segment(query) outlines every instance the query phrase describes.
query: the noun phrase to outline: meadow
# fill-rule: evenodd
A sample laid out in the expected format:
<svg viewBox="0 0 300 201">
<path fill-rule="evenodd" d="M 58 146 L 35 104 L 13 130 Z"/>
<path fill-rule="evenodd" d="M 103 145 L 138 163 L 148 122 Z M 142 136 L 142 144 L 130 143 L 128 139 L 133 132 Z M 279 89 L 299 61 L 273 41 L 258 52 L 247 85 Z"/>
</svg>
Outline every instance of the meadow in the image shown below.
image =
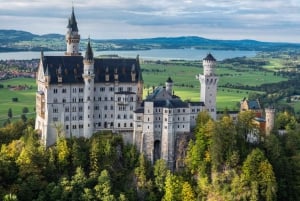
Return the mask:
<svg viewBox="0 0 300 201">
<path fill-rule="evenodd" d="M 35 79 L 29 78 L 16 78 L 14 79 L 4 80 L 0 81 L 0 82 L 3 86 L 3 88 L 0 88 L 0 126 L 1 126 L 3 122 L 7 120 L 8 116 L 8 111 L 10 107 L 12 109 L 12 113 L 13 115 L 12 120 L 20 118 L 22 114 L 23 108 L 26 107 L 28 108 L 28 112 L 25 117 L 34 117 L 35 115 L 35 98 L 36 86 Z M 19 90 L 13 90 L 8 87 L 9 86 L 17 86 L 19 85 L 27 85 L 29 89 Z M 14 98 L 18 98 L 18 101 L 14 102 L 12 99 Z"/>
<path fill-rule="evenodd" d="M 200 84 L 195 76 L 203 72 L 201 61 L 172 61 L 170 62 L 150 62 L 141 64 L 143 72 L 144 86 L 144 97 L 153 90 L 153 86 L 164 86 L 166 80 L 170 77 L 172 78 L 174 85 L 173 89 L 175 94 L 181 97 L 182 100 L 200 101 Z M 217 106 L 218 110 L 223 110 L 226 108 L 230 110 L 238 110 L 238 104 L 243 98 L 248 96 L 251 92 L 263 93 L 259 91 L 255 91 L 238 89 L 234 87 L 227 87 L 226 83 L 237 86 L 258 86 L 265 83 L 276 83 L 286 79 L 279 76 L 275 76 L 272 71 L 261 71 L 250 69 L 243 69 L 242 71 L 232 68 L 228 68 L 224 65 L 218 63 L 216 73 L 219 77 L 217 97 Z M 29 110 L 27 117 L 34 117 L 35 109 L 35 100 L 36 84 L 34 79 L 28 78 L 17 78 L 13 79 L 0 81 L 0 84 L 5 87 L 0 88 L 0 126 L 8 117 L 8 109 L 11 108 L 13 113 L 13 119 L 19 119 L 22 114 L 23 107 L 27 107 Z M 22 90 L 12 90 L 8 88 L 8 86 L 27 85 L 30 89 Z M 13 98 L 18 98 L 17 102 L 12 101 Z"/>
</svg>

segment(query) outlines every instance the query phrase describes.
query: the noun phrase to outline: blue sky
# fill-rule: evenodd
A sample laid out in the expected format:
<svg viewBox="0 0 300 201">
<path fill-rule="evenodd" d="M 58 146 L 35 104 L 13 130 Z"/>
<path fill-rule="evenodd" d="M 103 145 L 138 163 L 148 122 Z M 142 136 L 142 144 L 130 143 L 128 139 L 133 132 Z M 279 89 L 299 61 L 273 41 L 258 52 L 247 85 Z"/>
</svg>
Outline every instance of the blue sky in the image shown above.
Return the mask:
<svg viewBox="0 0 300 201">
<path fill-rule="evenodd" d="M 96 39 L 123 38 L 135 38 L 185 36 L 199 36 L 214 39 L 251 39 L 263 41 L 288 42 L 295 42 L 300 43 L 300 0 L 183 0 L 84 0 L 74 0 L 75 12 L 80 33 L 83 38 L 89 37 Z M 60 0 L 0 0 L 0 29 L 15 29 L 29 31 L 36 34 L 56 33 L 65 34 L 67 22 L 71 13 L 72 1 Z"/>
</svg>

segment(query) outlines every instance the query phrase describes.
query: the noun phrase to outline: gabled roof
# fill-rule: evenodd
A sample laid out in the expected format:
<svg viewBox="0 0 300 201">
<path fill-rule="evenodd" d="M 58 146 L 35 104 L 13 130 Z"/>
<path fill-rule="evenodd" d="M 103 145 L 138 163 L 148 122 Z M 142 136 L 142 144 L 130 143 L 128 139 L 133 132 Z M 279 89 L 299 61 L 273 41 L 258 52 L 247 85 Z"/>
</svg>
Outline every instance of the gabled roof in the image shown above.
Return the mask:
<svg viewBox="0 0 300 201">
<path fill-rule="evenodd" d="M 249 100 L 247 101 L 248 107 L 250 110 L 257 110 L 261 109 L 260 105 L 258 101 L 259 100 Z"/>
<path fill-rule="evenodd" d="M 106 83 L 106 74 L 109 78 L 109 82 L 114 82 L 115 80 L 114 74 L 117 73 L 118 75 L 118 82 L 132 82 L 132 75 L 131 71 L 134 64 L 135 66 L 135 82 L 142 81 L 141 70 L 138 60 L 130 58 L 122 58 L 118 57 L 116 58 L 94 58 L 94 69 L 95 77 L 94 79 L 95 83 Z M 83 69 L 83 56 L 45 56 L 41 59 L 43 63 L 44 72 L 47 72 L 48 68 L 48 73 L 50 77 L 50 84 L 57 84 L 59 74 L 62 78 L 62 84 L 83 83 L 83 77 L 82 79 Z"/>
<path fill-rule="evenodd" d="M 144 107 L 144 103 L 145 101 L 149 102 L 153 102 L 153 106 L 155 107 L 172 108 L 188 108 L 188 103 L 181 101 L 183 100 L 177 99 L 173 99 L 169 100 L 167 99 L 163 100 L 161 99 L 159 100 L 145 100 L 142 104 L 141 106 Z"/>
</svg>

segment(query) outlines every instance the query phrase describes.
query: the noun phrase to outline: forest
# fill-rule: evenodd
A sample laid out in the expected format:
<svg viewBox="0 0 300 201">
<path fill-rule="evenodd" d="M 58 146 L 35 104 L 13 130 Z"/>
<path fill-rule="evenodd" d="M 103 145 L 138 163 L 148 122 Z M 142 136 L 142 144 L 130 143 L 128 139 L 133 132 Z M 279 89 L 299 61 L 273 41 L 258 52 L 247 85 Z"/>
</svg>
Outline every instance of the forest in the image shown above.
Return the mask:
<svg viewBox="0 0 300 201">
<path fill-rule="evenodd" d="M 0 198 L 5 201 L 88 201 L 92 200 L 111 201 L 152 201 L 161 200 L 165 201 L 228 200 L 249 200 L 253 201 L 270 200 L 300 200 L 300 130 L 295 117 L 287 112 L 281 112 L 276 115 L 275 127 L 270 135 L 266 135 L 258 129 L 254 122 L 255 114 L 250 111 L 240 112 L 236 122 L 225 112 L 220 120 L 215 121 L 205 112 L 199 113 L 196 126 L 186 149 L 183 167 L 172 172 L 168 169 L 165 161 L 159 159 L 152 165 L 133 145 L 125 144 L 120 135 L 107 132 L 95 133 L 91 139 L 77 138 L 66 139 L 61 129 L 57 128 L 58 139 L 55 145 L 45 148 L 40 142 L 39 136 L 34 130 L 34 120 L 30 119 L 13 122 L 0 129 L 0 141 L 1 145 L 0 156 Z M 250 132 L 257 140 L 250 142 L 248 138 Z"/>
</svg>

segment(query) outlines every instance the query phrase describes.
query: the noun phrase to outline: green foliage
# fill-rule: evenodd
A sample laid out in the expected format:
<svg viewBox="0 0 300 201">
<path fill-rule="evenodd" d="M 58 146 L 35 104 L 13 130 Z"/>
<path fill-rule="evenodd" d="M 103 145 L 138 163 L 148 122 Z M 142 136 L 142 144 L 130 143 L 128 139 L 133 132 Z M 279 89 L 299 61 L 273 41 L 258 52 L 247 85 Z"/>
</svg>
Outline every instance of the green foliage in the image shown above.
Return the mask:
<svg viewBox="0 0 300 201">
<path fill-rule="evenodd" d="M 12 109 L 10 107 L 8 110 L 8 118 L 12 118 L 13 116 Z"/>
<path fill-rule="evenodd" d="M 164 196 L 162 200 L 165 201 L 178 201 L 182 200 L 182 183 L 181 185 L 182 180 L 181 178 L 173 174 L 169 171 L 168 171 L 166 176 L 165 185 L 165 192 Z"/>
<path fill-rule="evenodd" d="M 249 195 L 247 195 L 248 199 L 255 200 L 262 200 L 260 199 L 271 201 L 275 199 L 276 197 L 277 186 L 274 172 L 272 166 L 266 158 L 262 151 L 258 149 L 254 149 L 247 157 L 242 167 L 241 182 L 241 188 L 249 187 Z"/>
</svg>

